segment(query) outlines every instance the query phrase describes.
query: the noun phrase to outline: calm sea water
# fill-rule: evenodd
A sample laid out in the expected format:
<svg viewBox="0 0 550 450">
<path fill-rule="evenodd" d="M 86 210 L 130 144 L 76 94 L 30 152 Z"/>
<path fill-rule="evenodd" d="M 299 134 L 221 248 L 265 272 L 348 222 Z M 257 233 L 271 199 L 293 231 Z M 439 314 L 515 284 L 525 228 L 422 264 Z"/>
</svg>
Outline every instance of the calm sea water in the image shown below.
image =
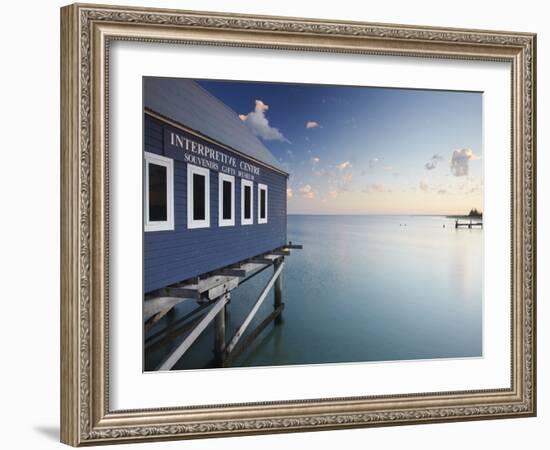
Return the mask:
<svg viewBox="0 0 550 450">
<path fill-rule="evenodd" d="M 303 250 L 292 250 L 291 256 L 286 258 L 283 282 L 283 300 L 285 304 L 282 324 L 268 326 L 251 347 L 237 359 L 235 366 L 262 366 L 465 357 L 482 356 L 482 265 L 483 231 L 479 229 L 454 229 L 454 219 L 436 216 L 332 216 L 292 215 L 288 217 L 288 239 L 295 243 L 303 244 Z M 268 269 L 234 291 L 229 309 L 227 337 L 231 336 L 247 314 L 273 271 Z M 207 330 L 174 369 L 204 368 L 212 365 L 214 330 Z M 154 368 L 169 348 L 146 353 L 145 364 L 147 370 Z M 254 323 L 258 323 L 274 309 L 272 292 L 262 306 Z M 183 304 L 166 321 L 176 320 L 188 311 L 190 306 Z"/>
</svg>

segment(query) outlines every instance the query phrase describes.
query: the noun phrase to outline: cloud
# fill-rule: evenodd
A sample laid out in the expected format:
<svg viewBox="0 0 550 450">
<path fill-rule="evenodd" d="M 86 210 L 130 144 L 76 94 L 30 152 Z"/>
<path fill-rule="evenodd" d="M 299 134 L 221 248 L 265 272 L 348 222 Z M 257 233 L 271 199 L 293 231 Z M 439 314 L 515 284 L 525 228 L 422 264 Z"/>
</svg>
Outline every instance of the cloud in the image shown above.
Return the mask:
<svg viewBox="0 0 550 450">
<path fill-rule="evenodd" d="M 344 161 L 336 166 L 338 169 L 339 170 L 341 171 L 352 167 L 352 164 L 348 161 Z"/>
<path fill-rule="evenodd" d="M 469 160 L 478 160 L 481 158 L 479 156 L 475 155 L 471 149 L 462 149 L 453 151 L 450 165 L 451 171 L 453 175 L 458 177 L 463 176 L 467 176 L 469 172 Z"/>
<path fill-rule="evenodd" d="M 425 169 L 428 170 L 432 170 L 436 168 L 439 162 L 443 161 L 444 158 L 440 155 L 438 154 L 434 154 L 430 160 L 430 161 L 425 164 L 424 165 Z"/>
<path fill-rule="evenodd" d="M 292 188 L 287 188 L 287 198 L 292 198 L 294 194 L 293 195 L 293 191 Z"/>
<path fill-rule="evenodd" d="M 420 181 L 419 184 L 419 189 L 424 192 L 428 192 L 430 189 L 429 185 L 425 182 L 424 181 Z"/>
<path fill-rule="evenodd" d="M 246 114 L 240 114 L 239 117 L 248 127 L 254 134 L 264 140 L 274 140 L 286 142 L 290 142 L 277 128 L 271 127 L 265 114 L 269 107 L 269 106 L 260 100 L 255 100 L 255 110 Z"/>
<path fill-rule="evenodd" d="M 334 166 L 334 170 L 314 170 L 315 175 L 324 175 L 328 177 L 328 184 L 336 186 L 336 190 L 340 193 L 349 191 L 351 182 L 353 178 L 353 174 L 351 170 L 350 170 L 353 166 L 350 161 L 344 161 Z"/>
<path fill-rule="evenodd" d="M 300 194 L 307 198 L 311 199 L 314 198 L 315 194 L 311 186 L 312 185 L 307 184 L 299 189 Z"/>
<path fill-rule="evenodd" d="M 332 185 L 334 190 L 335 188 L 338 193 L 340 193 L 350 192 L 352 189 L 351 183 L 352 179 L 352 175 L 350 173 L 349 176 L 344 176 L 342 180 L 338 180 L 334 183 Z"/>
<path fill-rule="evenodd" d="M 369 184 L 364 190 L 363 188 L 363 192 L 372 193 L 380 193 L 391 192 L 391 190 L 387 188 L 386 187 L 386 186 L 380 183 L 372 183 L 374 184 Z"/>
<path fill-rule="evenodd" d="M 306 129 L 312 129 L 320 127 L 320 124 L 318 122 L 314 121 L 307 121 L 306 124 Z"/>
<path fill-rule="evenodd" d="M 347 184 L 352 181 L 353 177 L 353 174 L 351 173 L 347 173 L 343 175 L 342 180 L 343 182 Z"/>
<path fill-rule="evenodd" d="M 338 195 L 338 191 L 334 190 L 330 190 L 328 193 L 329 197 L 332 198 L 336 198 Z"/>
<path fill-rule="evenodd" d="M 312 157 L 311 160 L 311 161 L 314 165 L 319 163 L 320 162 L 320 158 L 316 157 Z"/>
<path fill-rule="evenodd" d="M 332 172 L 326 169 L 316 169 L 316 167 L 314 167 L 312 169 L 313 174 L 317 176 L 330 177 L 332 176 Z M 315 166 L 315 164 L 313 165 Z M 330 183 L 330 180 L 329 181 Z"/>
</svg>

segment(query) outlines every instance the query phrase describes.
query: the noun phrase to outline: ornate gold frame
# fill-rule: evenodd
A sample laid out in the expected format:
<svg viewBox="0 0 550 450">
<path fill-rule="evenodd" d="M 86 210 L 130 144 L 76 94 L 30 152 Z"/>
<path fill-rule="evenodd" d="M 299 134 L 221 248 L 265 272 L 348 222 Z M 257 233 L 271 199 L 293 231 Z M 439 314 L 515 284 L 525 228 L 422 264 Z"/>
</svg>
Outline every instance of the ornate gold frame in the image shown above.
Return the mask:
<svg viewBox="0 0 550 450">
<path fill-rule="evenodd" d="M 165 439 L 191 438 L 449 421 L 528 416 L 536 414 L 535 316 L 536 212 L 535 130 L 536 38 L 535 34 L 408 26 L 320 20 L 75 4 L 61 9 L 61 389 L 61 441 L 74 446 Z M 108 382 L 108 268 L 107 125 L 106 94 L 106 67 L 110 42 L 117 39 L 231 46 L 428 57 L 508 61 L 512 67 L 512 302 L 512 386 L 508 389 L 281 402 L 153 410 L 113 411 L 109 409 Z"/>
</svg>

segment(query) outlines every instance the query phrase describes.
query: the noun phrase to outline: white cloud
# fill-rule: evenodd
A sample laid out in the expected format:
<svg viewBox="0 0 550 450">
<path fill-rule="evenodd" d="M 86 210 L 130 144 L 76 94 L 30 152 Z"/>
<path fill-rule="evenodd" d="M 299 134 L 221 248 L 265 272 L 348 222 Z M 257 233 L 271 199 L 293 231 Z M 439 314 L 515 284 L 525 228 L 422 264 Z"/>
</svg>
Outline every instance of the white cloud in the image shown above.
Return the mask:
<svg viewBox="0 0 550 450">
<path fill-rule="evenodd" d="M 335 166 L 341 171 L 352 167 L 352 165 L 349 161 L 345 161 Z"/>
<path fill-rule="evenodd" d="M 479 156 L 475 155 L 471 149 L 461 149 L 453 151 L 450 165 L 452 174 L 458 177 L 463 176 L 467 176 L 469 173 L 469 160 L 478 160 L 481 158 Z"/>
<path fill-rule="evenodd" d="M 314 121 L 307 121 L 306 124 L 306 129 L 312 129 L 320 127 L 320 124 L 318 122 Z"/>
<path fill-rule="evenodd" d="M 312 157 L 311 160 L 312 163 L 314 164 L 318 164 L 320 162 L 320 158 L 316 157 Z"/>
<path fill-rule="evenodd" d="M 287 188 L 287 198 L 292 198 L 294 194 L 293 195 L 293 191 L 292 188 Z"/>
<path fill-rule="evenodd" d="M 239 117 L 255 135 L 265 140 L 275 140 L 289 142 L 277 128 L 271 127 L 265 113 L 269 108 L 269 106 L 260 100 L 256 100 L 254 110 L 245 115 L 240 113 Z"/>
<path fill-rule="evenodd" d="M 430 160 L 426 163 L 424 165 L 425 169 L 428 170 L 432 170 L 436 168 L 439 162 L 443 161 L 444 158 L 440 155 L 438 154 L 434 154 Z"/>
<path fill-rule="evenodd" d="M 312 188 L 311 185 L 307 184 L 299 189 L 300 194 L 307 198 L 311 199 L 314 198 L 315 194 L 315 193 Z"/>
</svg>

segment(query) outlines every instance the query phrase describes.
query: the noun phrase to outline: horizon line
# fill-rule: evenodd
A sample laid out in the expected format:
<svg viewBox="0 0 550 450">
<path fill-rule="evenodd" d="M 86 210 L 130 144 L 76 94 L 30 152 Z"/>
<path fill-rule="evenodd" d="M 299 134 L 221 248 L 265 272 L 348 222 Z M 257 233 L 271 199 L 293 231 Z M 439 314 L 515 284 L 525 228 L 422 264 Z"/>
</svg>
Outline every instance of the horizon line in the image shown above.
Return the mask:
<svg viewBox="0 0 550 450">
<path fill-rule="evenodd" d="M 470 213 L 287 213 L 287 215 L 311 215 L 334 216 L 339 216 L 343 215 L 348 216 L 468 216 Z"/>
</svg>

